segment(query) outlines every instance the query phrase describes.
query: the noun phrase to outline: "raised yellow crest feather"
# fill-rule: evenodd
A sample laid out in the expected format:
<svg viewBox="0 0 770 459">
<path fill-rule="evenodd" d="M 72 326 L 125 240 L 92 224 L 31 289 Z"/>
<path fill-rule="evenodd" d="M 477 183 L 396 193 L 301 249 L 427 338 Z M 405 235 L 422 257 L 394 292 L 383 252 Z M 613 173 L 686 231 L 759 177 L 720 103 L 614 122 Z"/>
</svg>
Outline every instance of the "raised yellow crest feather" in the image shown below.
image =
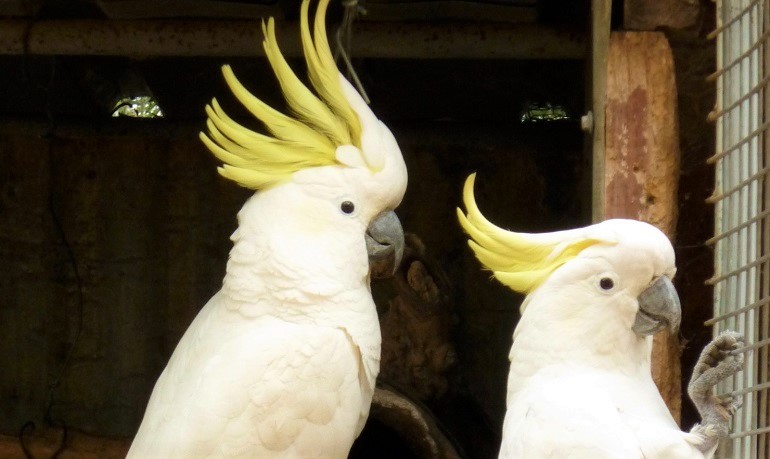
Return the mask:
<svg viewBox="0 0 770 459">
<path fill-rule="evenodd" d="M 343 94 L 339 72 L 334 61 L 326 35 L 325 15 L 329 0 L 319 0 L 312 37 L 308 18 L 309 0 L 303 0 L 301 8 L 301 39 L 311 84 L 318 95 L 314 94 L 294 73 L 281 53 L 278 46 L 273 17 L 262 23 L 264 50 L 294 117 L 281 113 L 263 102 L 248 91 L 236 77 L 229 65 L 222 66 L 222 71 L 227 84 L 237 99 L 258 119 L 264 124 L 270 135 L 257 133 L 237 123 L 225 113 L 215 99 L 206 107 L 208 134 L 201 133 L 200 138 L 212 153 L 225 164 L 218 169 L 220 174 L 248 188 L 256 190 L 266 188 L 289 179 L 293 173 L 306 168 L 337 164 L 336 149 L 343 144 L 361 147 L 361 122 Z"/>
<path fill-rule="evenodd" d="M 468 243 L 478 259 L 502 283 L 515 291 L 527 294 L 539 286 L 554 270 L 576 256 L 584 249 L 602 241 L 577 235 L 572 232 L 538 234 L 520 233 L 504 230 L 491 223 L 482 215 L 475 202 L 474 191 L 475 173 L 467 177 L 463 191 L 463 201 L 467 211 L 467 216 L 458 207 L 457 212 L 461 226 L 470 237 Z M 559 233 L 566 237 L 558 237 Z"/>
</svg>

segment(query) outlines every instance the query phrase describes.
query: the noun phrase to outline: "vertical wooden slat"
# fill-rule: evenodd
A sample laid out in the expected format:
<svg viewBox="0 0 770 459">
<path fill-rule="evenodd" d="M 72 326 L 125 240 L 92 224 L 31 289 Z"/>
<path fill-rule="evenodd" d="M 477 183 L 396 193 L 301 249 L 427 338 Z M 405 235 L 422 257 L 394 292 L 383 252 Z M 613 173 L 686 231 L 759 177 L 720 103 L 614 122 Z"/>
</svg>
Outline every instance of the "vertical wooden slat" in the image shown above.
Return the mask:
<svg viewBox="0 0 770 459">
<path fill-rule="evenodd" d="M 609 44 L 612 0 L 592 0 L 591 33 L 592 42 L 591 51 L 591 110 L 592 121 L 591 133 L 592 169 L 592 216 L 594 222 L 601 221 L 604 207 L 604 178 L 605 140 L 605 125 L 606 83 L 608 59 L 607 54 Z"/>
<path fill-rule="evenodd" d="M 677 192 L 679 169 L 679 147 L 677 109 L 677 95 L 673 59 L 670 47 L 664 35 L 656 32 L 616 32 L 611 34 L 608 56 L 605 120 L 604 195 L 603 218 L 630 218 L 649 222 L 662 230 L 673 240 L 677 217 Z M 653 377 L 675 419 L 679 420 L 681 408 L 681 383 L 680 350 L 677 336 L 661 333 L 655 337 L 652 362 Z"/>
</svg>

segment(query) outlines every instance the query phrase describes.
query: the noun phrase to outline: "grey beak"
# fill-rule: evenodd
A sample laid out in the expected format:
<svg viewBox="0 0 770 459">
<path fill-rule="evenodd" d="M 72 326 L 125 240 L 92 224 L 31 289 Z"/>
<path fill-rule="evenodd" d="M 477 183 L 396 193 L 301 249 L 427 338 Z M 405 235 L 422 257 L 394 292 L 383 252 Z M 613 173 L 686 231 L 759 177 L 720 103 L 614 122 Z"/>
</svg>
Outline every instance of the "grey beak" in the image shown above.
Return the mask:
<svg viewBox="0 0 770 459">
<path fill-rule="evenodd" d="M 645 336 L 652 335 L 667 327 L 673 332 L 678 330 L 681 319 L 681 307 L 678 295 L 670 279 L 666 276 L 662 276 L 638 296 L 639 308 L 632 329 L 637 335 Z"/>
<path fill-rule="evenodd" d="M 405 242 L 403 230 L 399 219 L 393 211 L 389 211 L 380 215 L 372 221 L 367 229 L 365 237 L 371 274 L 372 278 L 387 278 L 392 276 L 398 268 L 402 259 Z"/>
</svg>

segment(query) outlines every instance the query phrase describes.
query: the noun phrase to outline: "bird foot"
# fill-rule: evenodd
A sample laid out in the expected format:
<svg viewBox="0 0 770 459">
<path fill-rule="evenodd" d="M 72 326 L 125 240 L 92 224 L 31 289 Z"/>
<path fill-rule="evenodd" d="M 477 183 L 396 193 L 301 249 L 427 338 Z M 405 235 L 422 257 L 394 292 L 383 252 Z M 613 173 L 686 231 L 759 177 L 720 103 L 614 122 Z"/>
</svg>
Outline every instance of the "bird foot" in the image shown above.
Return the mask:
<svg viewBox="0 0 770 459">
<path fill-rule="evenodd" d="M 743 352 L 744 338 L 742 334 L 732 331 L 725 331 L 709 343 L 702 352 L 695 366 L 688 388 L 688 393 L 702 418 L 702 423 L 694 427 L 691 432 L 699 437 L 703 442 L 697 447 L 704 452 L 713 448 L 719 440 L 728 434 L 729 421 L 742 404 L 742 399 L 731 394 L 715 395 L 713 391 L 715 386 L 720 382 L 732 376 L 742 369 L 744 358 Z"/>
</svg>

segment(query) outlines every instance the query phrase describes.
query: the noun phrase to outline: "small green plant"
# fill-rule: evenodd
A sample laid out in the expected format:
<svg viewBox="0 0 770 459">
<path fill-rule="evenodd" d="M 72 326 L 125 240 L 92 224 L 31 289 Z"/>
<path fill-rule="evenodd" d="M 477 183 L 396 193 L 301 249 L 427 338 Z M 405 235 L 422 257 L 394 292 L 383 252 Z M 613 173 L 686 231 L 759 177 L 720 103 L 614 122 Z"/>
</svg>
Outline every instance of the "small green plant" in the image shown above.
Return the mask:
<svg viewBox="0 0 770 459">
<path fill-rule="evenodd" d="M 550 102 L 543 103 L 528 103 L 521 115 L 520 120 L 522 123 L 535 122 L 543 122 L 567 120 L 570 118 L 565 107 L 557 104 L 551 104 Z"/>
<path fill-rule="evenodd" d="M 138 97 L 126 97 L 119 100 L 114 106 L 112 115 L 113 117 L 126 116 L 138 118 L 158 118 L 164 116 L 163 111 L 155 99 L 151 96 L 140 96 Z"/>
</svg>

